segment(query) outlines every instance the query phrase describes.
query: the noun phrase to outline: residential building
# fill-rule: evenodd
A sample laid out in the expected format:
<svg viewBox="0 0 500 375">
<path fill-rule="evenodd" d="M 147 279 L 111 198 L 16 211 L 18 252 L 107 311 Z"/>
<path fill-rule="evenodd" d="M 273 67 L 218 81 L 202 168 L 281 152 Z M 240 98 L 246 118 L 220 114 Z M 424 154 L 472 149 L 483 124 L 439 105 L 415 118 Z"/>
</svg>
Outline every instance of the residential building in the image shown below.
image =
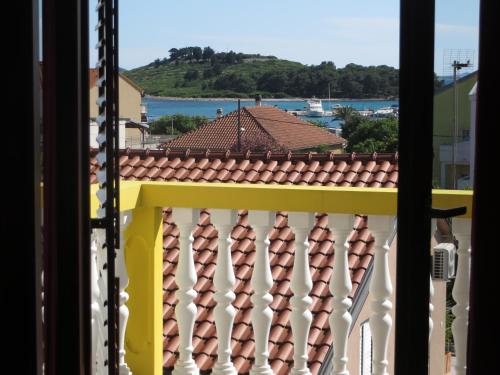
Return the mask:
<svg viewBox="0 0 500 375">
<path fill-rule="evenodd" d="M 199 151 L 204 150 L 219 151 L 238 150 L 238 138 L 241 145 L 241 150 L 251 149 L 261 151 L 265 150 L 300 151 L 317 151 L 315 150 L 341 152 L 346 144 L 346 140 L 332 133 L 325 129 L 307 122 L 274 106 L 262 106 L 258 104 L 257 106 L 242 107 L 239 117 L 237 111 L 229 113 L 193 131 L 183 135 L 163 145 L 162 148 L 167 148 L 173 150 L 184 150 L 189 149 Z M 240 130 L 238 133 L 238 118 L 240 122 Z"/>
<path fill-rule="evenodd" d="M 434 153 L 433 170 L 433 174 L 434 184 L 442 188 L 453 188 L 453 152 L 452 148 L 454 129 L 454 113 L 455 109 L 454 98 L 454 84 L 451 83 L 439 89 L 435 93 L 434 100 L 433 133 L 433 149 Z M 458 128 L 457 149 L 456 162 L 457 160 L 456 174 L 458 183 L 458 187 L 464 187 L 465 183 L 460 181 L 468 180 L 470 172 L 470 154 L 471 123 L 472 125 L 471 110 L 472 104 L 470 96 L 473 88 L 477 81 L 477 71 L 462 77 L 457 80 L 457 120 Z"/>
<path fill-rule="evenodd" d="M 130 79 L 122 74 L 119 74 L 119 95 L 120 141 L 120 147 L 131 147 L 140 148 L 144 146 L 144 135 L 148 128 L 147 120 L 146 107 L 142 104 L 143 90 Z M 89 69 L 89 82 L 90 94 L 89 105 L 90 103 L 89 113 L 91 121 L 91 134 L 90 139 L 91 143 L 91 147 L 98 147 L 95 138 L 98 132 L 97 125 L 95 121 L 98 114 L 98 104 L 97 106 L 98 90 L 97 84 L 98 76 L 98 68 Z"/>
</svg>

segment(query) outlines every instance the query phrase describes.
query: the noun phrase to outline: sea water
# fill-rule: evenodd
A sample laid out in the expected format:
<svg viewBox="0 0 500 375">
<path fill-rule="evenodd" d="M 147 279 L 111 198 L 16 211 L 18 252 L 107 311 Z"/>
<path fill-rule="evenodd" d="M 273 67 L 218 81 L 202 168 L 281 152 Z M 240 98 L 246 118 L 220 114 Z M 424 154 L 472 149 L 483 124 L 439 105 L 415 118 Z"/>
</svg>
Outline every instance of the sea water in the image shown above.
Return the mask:
<svg viewBox="0 0 500 375">
<path fill-rule="evenodd" d="M 199 100 L 195 99 L 185 100 L 144 97 L 142 102 L 147 106 L 148 118 L 151 121 L 157 118 L 165 115 L 182 114 L 191 116 L 196 115 L 205 116 L 211 119 L 215 118 L 217 109 L 221 108 L 224 114 L 236 110 L 238 105 L 236 100 Z M 324 111 L 331 111 L 334 106 L 351 106 L 357 110 L 376 110 L 382 108 L 400 104 L 396 100 L 337 100 L 333 101 L 323 100 L 322 103 Z M 307 106 L 306 100 L 289 100 L 283 101 L 262 99 L 262 105 L 276 106 L 281 109 L 286 110 L 304 110 Z M 303 119 L 317 121 L 324 123 L 328 128 L 340 128 L 341 122 L 333 117 L 329 116 L 323 117 L 302 117 Z M 254 106 L 254 100 L 250 99 L 241 101 L 241 106 Z"/>
</svg>

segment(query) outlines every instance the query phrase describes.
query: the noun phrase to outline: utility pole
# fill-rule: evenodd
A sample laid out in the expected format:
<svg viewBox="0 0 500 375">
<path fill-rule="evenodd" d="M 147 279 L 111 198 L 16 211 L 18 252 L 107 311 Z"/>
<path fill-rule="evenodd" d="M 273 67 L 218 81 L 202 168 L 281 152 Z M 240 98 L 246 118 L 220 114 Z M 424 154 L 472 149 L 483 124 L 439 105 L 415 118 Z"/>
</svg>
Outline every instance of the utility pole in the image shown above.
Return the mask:
<svg viewBox="0 0 500 375">
<path fill-rule="evenodd" d="M 173 137 L 173 129 L 174 119 L 172 115 L 171 122 L 171 134 Z"/>
<path fill-rule="evenodd" d="M 238 152 L 241 152 L 241 102 L 239 98 L 238 100 L 238 106 L 237 125 L 237 148 Z"/>
<path fill-rule="evenodd" d="M 452 152 L 452 188 L 455 189 L 457 188 L 457 165 L 458 143 L 458 98 L 457 77 L 457 73 L 460 69 L 465 68 L 472 66 L 469 59 L 466 63 L 461 63 L 455 59 L 452 64 L 453 70 L 453 80 L 454 84 L 453 88 L 454 94 L 454 102 L 453 121 L 454 131 L 453 129 Z"/>
</svg>

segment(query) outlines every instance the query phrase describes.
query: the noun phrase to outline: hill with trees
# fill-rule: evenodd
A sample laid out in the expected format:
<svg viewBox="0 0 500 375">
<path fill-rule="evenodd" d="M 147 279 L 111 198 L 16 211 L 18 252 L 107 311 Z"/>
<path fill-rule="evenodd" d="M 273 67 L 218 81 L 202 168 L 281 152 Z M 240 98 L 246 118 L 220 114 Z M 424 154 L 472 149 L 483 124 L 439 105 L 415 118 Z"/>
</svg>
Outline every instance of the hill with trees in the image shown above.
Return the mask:
<svg viewBox="0 0 500 375">
<path fill-rule="evenodd" d="M 233 52 L 217 52 L 210 47 L 186 47 L 169 49 L 169 58 L 159 58 L 145 66 L 123 72 L 144 89 L 147 95 L 179 97 L 239 97 L 244 98 L 253 96 L 259 92 L 264 98 L 313 97 L 327 98 L 330 87 L 332 97 L 343 98 L 385 98 L 398 96 L 399 73 L 397 69 L 384 65 L 367 67 L 350 63 L 343 68 L 337 68 L 333 62 L 324 62 L 318 65 L 304 65 L 300 63 L 279 59 L 274 56 L 263 56 L 259 54 L 247 54 Z"/>
</svg>

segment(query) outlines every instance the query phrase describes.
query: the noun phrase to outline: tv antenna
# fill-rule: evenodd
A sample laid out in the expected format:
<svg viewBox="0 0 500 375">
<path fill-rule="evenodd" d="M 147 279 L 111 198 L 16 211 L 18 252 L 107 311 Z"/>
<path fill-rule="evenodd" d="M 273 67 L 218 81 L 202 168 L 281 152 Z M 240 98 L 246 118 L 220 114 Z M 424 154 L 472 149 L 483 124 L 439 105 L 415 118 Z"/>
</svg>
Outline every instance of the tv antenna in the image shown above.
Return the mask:
<svg viewBox="0 0 500 375">
<path fill-rule="evenodd" d="M 457 165 L 458 143 L 458 96 L 457 79 L 459 75 L 463 76 L 471 71 L 474 66 L 475 51 L 471 49 L 445 49 L 443 56 L 443 76 L 449 76 L 452 72 L 453 82 L 453 94 L 454 98 L 453 105 L 453 125 L 452 148 L 452 188 L 457 189 Z"/>
</svg>

